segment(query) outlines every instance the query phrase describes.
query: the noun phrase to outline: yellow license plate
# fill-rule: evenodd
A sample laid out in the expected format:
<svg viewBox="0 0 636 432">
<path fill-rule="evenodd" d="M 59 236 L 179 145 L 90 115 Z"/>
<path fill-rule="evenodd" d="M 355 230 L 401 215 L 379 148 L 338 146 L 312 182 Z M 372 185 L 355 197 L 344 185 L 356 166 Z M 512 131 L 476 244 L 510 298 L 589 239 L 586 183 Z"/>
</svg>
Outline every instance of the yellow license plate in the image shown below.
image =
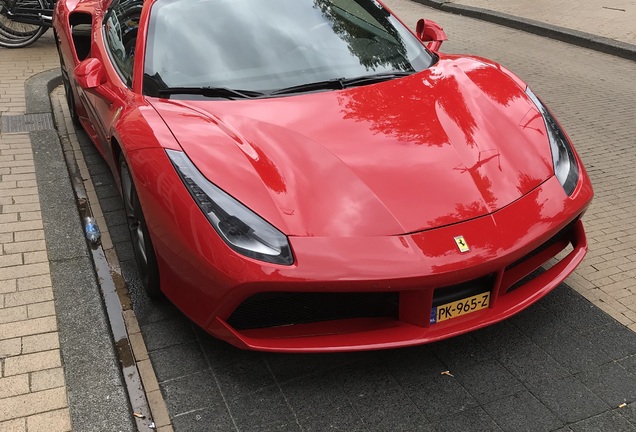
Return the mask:
<svg viewBox="0 0 636 432">
<path fill-rule="evenodd" d="M 432 308 L 430 319 L 430 323 L 432 324 L 463 316 L 473 312 L 487 308 L 489 306 L 490 292 L 486 292 L 456 301 L 437 306 Z"/>
</svg>

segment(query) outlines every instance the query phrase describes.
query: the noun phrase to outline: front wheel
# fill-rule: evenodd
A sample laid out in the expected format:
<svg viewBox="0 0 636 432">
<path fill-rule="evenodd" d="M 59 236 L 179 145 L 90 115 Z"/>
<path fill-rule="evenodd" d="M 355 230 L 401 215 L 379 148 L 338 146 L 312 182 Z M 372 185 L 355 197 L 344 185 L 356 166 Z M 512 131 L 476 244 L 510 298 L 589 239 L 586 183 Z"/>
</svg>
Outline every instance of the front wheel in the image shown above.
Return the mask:
<svg viewBox="0 0 636 432">
<path fill-rule="evenodd" d="M 161 297 L 158 267 L 154 250 L 143 213 L 127 162 L 121 154 L 119 162 L 122 192 L 128 227 L 131 238 L 133 250 L 144 289 L 147 295 L 153 299 L 157 299 Z"/>
</svg>

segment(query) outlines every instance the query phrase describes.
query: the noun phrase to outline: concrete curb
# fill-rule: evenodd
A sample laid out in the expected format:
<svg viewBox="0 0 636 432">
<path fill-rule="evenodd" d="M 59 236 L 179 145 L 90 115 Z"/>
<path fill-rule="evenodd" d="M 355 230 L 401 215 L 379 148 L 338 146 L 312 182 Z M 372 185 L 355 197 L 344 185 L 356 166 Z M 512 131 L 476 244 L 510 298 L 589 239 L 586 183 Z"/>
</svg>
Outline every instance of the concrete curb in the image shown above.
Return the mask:
<svg viewBox="0 0 636 432">
<path fill-rule="evenodd" d="M 33 149 L 45 236 L 48 250 L 59 332 L 72 424 L 75 431 L 136 431 L 132 418 L 130 404 L 114 349 L 111 333 L 96 277 L 94 265 L 89 255 L 73 191 L 57 131 L 50 129 L 30 133 Z M 59 68 L 34 75 L 25 82 L 26 114 L 52 114 L 50 91 L 62 83 Z"/>
<path fill-rule="evenodd" d="M 444 11 L 482 20 L 535 34 L 590 49 L 627 59 L 636 61 L 636 45 L 631 44 L 584 32 L 511 15 L 486 9 L 462 5 L 450 1 L 430 0 L 412 0 L 418 3 Z"/>
</svg>

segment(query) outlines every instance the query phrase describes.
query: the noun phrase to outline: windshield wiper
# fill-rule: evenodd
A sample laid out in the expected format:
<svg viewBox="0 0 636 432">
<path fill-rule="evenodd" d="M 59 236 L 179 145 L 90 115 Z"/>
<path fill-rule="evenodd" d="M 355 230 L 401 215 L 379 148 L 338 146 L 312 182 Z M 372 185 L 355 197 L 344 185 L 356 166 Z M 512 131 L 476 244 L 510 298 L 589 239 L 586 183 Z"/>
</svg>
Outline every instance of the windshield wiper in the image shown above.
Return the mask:
<svg viewBox="0 0 636 432">
<path fill-rule="evenodd" d="M 188 94 L 201 95 L 207 97 L 218 97 L 230 99 L 241 98 L 243 99 L 263 96 L 265 93 L 249 90 L 240 90 L 223 87 L 170 87 L 157 90 L 160 96 L 166 96 L 176 94 Z"/>
<path fill-rule="evenodd" d="M 407 72 L 397 71 L 395 72 L 391 72 L 368 75 L 350 78 L 337 78 L 321 81 L 314 82 L 288 87 L 272 91 L 266 94 L 269 96 L 296 93 L 317 90 L 341 90 L 350 87 L 375 83 L 411 75 L 416 72 Z"/>
<path fill-rule="evenodd" d="M 340 79 L 344 88 L 349 87 L 369 84 L 391 80 L 397 78 L 411 75 L 415 73 L 411 71 L 408 72 L 404 71 L 396 71 L 394 72 L 390 72 L 367 75 L 352 78 Z"/>
<path fill-rule="evenodd" d="M 342 83 L 343 78 L 337 78 L 328 80 L 313 82 L 308 83 L 284 88 L 272 91 L 267 94 L 270 95 L 278 95 L 285 94 L 296 93 L 315 90 L 334 90 L 343 89 L 344 87 Z"/>
</svg>

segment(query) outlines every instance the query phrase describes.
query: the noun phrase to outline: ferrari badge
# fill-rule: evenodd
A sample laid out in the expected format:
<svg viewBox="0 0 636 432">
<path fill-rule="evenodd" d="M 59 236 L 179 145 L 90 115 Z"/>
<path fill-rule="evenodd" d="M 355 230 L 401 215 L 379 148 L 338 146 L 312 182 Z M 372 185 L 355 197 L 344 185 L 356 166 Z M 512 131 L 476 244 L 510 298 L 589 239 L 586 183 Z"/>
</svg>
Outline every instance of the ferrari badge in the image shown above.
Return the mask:
<svg viewBox="0 0 636 432">
<path fill-rule="evenodd" d="M 469 251 L 470 249 L 468 245 L 463 236 L 458 236 L 454 238 L 454 239 L 461 253 L 464 253 Z"/>
</svg>

